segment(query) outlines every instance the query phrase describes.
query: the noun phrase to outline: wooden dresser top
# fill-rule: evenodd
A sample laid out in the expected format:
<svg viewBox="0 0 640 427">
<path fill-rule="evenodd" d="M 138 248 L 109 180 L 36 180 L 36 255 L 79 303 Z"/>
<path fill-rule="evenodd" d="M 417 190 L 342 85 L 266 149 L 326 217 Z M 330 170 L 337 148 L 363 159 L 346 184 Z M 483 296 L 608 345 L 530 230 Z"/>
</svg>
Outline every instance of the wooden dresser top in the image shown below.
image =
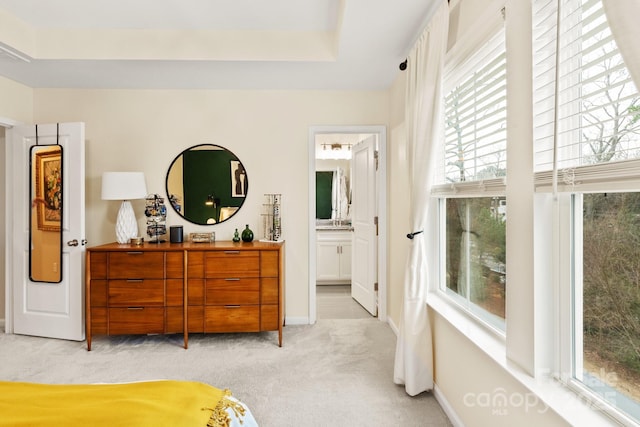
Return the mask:
<svg viewBox="0 0 640 427">
<path fill-rule="evenodd" d="M 217 242 L 201 243 L 186 242 L 180 243 L 172 243 L 168 242 L 160 243 L 153 243 L 145 242 L 141 245 L 112 243 L 86 248 L 90 251 L 181 251 L 188 250 L 197 251 L 220 250 L 281 250 L 285 242 L 269 242 L 257 241 L 249 242 L 215 241 Z"/>
</svg>

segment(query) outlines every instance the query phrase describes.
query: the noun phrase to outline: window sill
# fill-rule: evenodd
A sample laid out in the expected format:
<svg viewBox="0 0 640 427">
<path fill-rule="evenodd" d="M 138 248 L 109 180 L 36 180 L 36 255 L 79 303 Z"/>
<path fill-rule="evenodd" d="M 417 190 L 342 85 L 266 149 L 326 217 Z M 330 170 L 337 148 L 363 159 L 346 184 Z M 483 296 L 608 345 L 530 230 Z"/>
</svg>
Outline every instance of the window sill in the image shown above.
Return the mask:
<svg viewBox="0 0 640 427">
<path fill-rule="evenodd" d="M 489 357 L 510 376 L 530 392 L 543 406 L 552 410 L 571 425 L 588 425 L 592 427 L 620 425 L 611 418 L 597 409 L 597 405 L 580 396 L 556 380 L 548 376 L 533 377 L 507 359 L 505 338 L 500 334 L 486 326 L 453 304 L 439 292 L 429 292 L 427 299 L 427 305 L 449 323 L 480 350 Z"/>
</svg>

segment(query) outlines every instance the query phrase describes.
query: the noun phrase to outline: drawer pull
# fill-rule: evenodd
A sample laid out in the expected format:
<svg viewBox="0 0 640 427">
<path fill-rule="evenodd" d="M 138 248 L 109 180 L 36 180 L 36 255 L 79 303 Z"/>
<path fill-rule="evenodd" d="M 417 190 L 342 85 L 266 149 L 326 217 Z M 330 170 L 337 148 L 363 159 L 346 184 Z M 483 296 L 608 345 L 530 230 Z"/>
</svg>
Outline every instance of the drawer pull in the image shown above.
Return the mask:
<svg viewBox="0 0 640 427">
<path fill-rule="evenodd" d="M 130 283 L 140 283 L 144 281 L 144 279 L 127 279 L 126 281 Z"/>
<path fill-rule="evenodd" d="M 227 251 L 224 251 L 225 254 L 240 254 L 240 251 L 236 250 L 231 251 L 231 250 Z"/>
<path fill-rule="evenodd" d="M 141 255 L 144 253 L 141 251 L 128 251 L 127 254 L 130 255 Z"/>
<path fill-rule="evenodd" d="M 242 307 L 239 305 L 225 305 L 225 308 L 229 308 L 231 309 L 238 308 Z"/>
<path fill-rule="evenodd" d="M 127 311 L 128 310 L 134 311 L 133 310 L 139 311 L 144 310 L 144 307 L 127 307 Z"/>
<path fill-rule="evenodd" d="M 223 280 L 228 281 L 240 281 L 240 278 L 226 278 Z"/>
</svg>

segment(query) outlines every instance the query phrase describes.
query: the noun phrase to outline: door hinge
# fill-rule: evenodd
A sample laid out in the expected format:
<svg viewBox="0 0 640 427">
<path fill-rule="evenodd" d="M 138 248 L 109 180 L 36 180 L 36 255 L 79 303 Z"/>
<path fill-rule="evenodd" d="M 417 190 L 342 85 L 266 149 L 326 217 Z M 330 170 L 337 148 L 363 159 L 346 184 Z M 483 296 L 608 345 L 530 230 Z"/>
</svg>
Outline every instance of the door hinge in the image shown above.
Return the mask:
<svg viewBox="0 0 640 427">
<path fill-rule="evenodd" d="M 374 153 L 375 168 L 377 172 L 379 165 L 379 154 L 378 150 L 375 150 Z"/>
<path fill-rule="evenodd" d="M 375 234 L 377 237 L 378 235 L 378 216 L 375 216 L 374 219 L 374 224 L 376 229 Z"/>
<path fill-rule="evenodd" d="M 374 285 L 374 291 L 377 292 L 378 290 L 378 282 L 375 282 Z"/>
</svg>

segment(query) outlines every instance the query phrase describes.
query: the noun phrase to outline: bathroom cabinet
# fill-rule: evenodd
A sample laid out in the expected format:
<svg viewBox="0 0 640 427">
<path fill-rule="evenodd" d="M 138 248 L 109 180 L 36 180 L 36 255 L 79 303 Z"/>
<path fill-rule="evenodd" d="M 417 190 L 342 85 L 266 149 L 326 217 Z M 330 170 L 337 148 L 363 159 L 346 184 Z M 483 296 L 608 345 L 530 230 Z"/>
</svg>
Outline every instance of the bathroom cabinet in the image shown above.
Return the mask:
<svg viewBox="0 0 640 427">
<path fill-rule="evenodd" d="M 316 267 L 316 281 L 320 284 L 335 284 L 350 283 L 351 279 L 352 241 L 353 232 L 342 230 L 323 230 L 317 232 Z"/>
</svg>

